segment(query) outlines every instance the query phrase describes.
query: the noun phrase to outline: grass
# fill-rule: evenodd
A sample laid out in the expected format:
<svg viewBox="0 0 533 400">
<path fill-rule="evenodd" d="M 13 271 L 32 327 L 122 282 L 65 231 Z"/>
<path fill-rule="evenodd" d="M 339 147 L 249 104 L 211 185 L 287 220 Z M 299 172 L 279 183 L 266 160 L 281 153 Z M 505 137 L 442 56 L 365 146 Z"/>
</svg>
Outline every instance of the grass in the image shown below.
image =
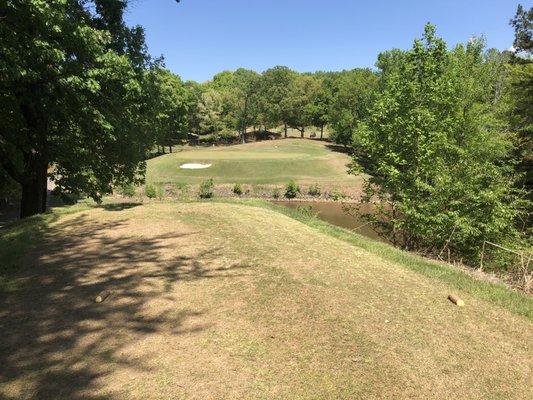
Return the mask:
<svg viewBox="0 0 533 400">
<path fill-rule="evenodd" d="M 283 140 L 266 141 L 228 147 L 196 148 L 185 148 L 178 152 L 161 156 L 148 161 L 147 170 L 147 182 L 166 183 L 180 183 L 197 184 L 207 178 L 213 178 L 216 184 L 225 183 L 268 184 L 284 184 L 293 179 L 300 183 L 321 183 L 345 185 L 359 185 L 360 177 L 347 174 L 346 166 L 350 161 L 348 154 L 332 151 L 325 142 L 294 139 Z M 180 165 L 189 162 L 211 163 L 211 168 L 198 170 L 189 170 L 179 169 Z"/>
<path fill-rule="evenodd" d="M 100 398 L 161 399 L 253 398 L 264 399 L 414 398 L 525 399 L 533 396 L 531 384 L 532 303 L 530 298 L 370 240 L 290 210 L 255 201 L 205 202 L 114 205 L 69 210 L 23 221 L 1 231 L 2 266 L 7 256 L 11 269 L 2 271 L 14 284 L 11 292 L 4 293 L 0 308 L 1 341 L 0 346 L 0 398 L 20 398 L 93 399 Z M 445 298 L 450 293 L 458 294 L 467 303 L 465 308 L 456 307 Z M 104 289 L 113 293 L 104 303 L 94 303 L 93 298 Z"/>
<path fill-rule="evenodd" d="M 31 257 L 32 250 L 36 244 L 42 242 L 49 230 L 48 225 L 56 221 L 62 216 L 78 212 L 89 208 L 89 203 L 80 203 L 75 206 L 54 209 L 54 211 L 34 216 L 23 220 L 19 220 L 9 223 L 0 229 L 0 295 L 16 290 L 18 288 L 17 281 L 12 275 L 16 275 L 24 258 Z"/>
<path fill-rule="evenodd" d="M 521 292 L 510 290 L 506 286 L 473 277 L 445 263 L 436 262 L 396 248 L 390 245 L 350 231 L 341 227 L 333 225 L 295 209 L 276 205 L 271 203 L 259 200 L 243 200 L 229 201 L 276 211 L 297 220 L 326 234 L 347 242 L 381 257 L 385 260 L 396 264 L 428 277 L 442 281 L 457 290 L 462 291 L 481 299 L 533 320 L 533 298 Z M 216 201 L 225 201 L 223 198 Z"/>
</svg>

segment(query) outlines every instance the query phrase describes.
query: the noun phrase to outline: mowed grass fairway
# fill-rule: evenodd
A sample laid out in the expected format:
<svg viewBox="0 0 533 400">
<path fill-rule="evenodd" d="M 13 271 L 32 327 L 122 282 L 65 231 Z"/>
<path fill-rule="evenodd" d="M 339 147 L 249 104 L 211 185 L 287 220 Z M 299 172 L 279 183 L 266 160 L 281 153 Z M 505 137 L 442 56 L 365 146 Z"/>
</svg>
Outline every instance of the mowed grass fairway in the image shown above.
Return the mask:
<svg viewBox="0 0 533 400">
<path fill-rule="evenodd" d="M 280 184 L 286 184 L 289 180 L 293 179 L 301 183 L 322 183 L 344 185 L 355 185 L 360 183 L 361 177 L 347 174 L 347 166 L 350 162 L 350 157 L 346 154 L 329 149 L 326 142 L 304 139 L 283 139 L 230 146 L 187 148 L 149 160 L 147 167 L 147 183 L 179 183 L 196 184 L 207 178 L 213 178 L 216 183 Z M 188 162 L 212 164 L 211 168 L 196 170 L 179 169 L 180 165 Z"/>
<path fill-rule="evenodd" d="M 230 203 L 198 202 L 137 205 L 115 205 L 28 219 L 0 232 L 0 257 L 11 282 L 0 303 L 0 398 L 108 399 L 452 399 L 529 399 L 533 398 L 531 298 L 501 289 L 499 294 L 522 302 L 522 312 L 513 311 L 513 305 L 501 306 L 436 278 L 431 278 L 393 261 L 270 209 Z M 458 308 L 445 298 L 453 292 L 465 299 L 466 308 Z M 99 305 L 93 298 L 104 289 L 113 294 Z M 471 277 L 462 278 L 476 288 Z"/>
</svg>

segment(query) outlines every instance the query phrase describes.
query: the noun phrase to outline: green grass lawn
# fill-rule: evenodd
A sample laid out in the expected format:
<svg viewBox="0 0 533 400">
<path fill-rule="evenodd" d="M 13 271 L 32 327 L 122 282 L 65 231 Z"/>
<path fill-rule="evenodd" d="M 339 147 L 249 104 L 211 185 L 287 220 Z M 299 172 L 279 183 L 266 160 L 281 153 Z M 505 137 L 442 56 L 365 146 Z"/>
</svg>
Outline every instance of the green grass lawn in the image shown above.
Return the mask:
<svg viewBox="0 0 533 400">
<path fill-rule="evenodd" d="M 347 174 L 347 167 L 351 158 L 346 154 L 330 150 L 325 142 L 295 139 L 283 139 L 285 140 L 266 141 L 225 147 L 199 148 L 184 148 L 180 151 L 155 158 L 148 161 L 147 170 L 147 183 L 177 183 L 196 184 L 207 178 L 213 178 L 215 183 L 284 184 L 293 179 L 300 183 L 318 183 L 344 185 L 356 185 L 360 183 L 361 177 Z M 180 165 L 188 162 L 204 163 L 213 164 L 210 168 L 199 170 L 189 170 L 179 169 Z"/>
<path fill-rule="evenodd" d="M 423 259 L 295 212 L 257 201 L 208 201 L 69 207 L 12 224 L 0 231 L 0 262 L 5 291 L 0 294 L 0 398 L 107 399 L 386 399 L 530 399 L 533 395 L 531 383 L 533 330 L 532 298 L 495 284 L 478 280 L 453 268 Z M 467 302 L 463 309 L 446 300 L 452 292 Z M 94 297 L 105 290 L 112 294 L 102 303 L 95 303 Z"/>
</svg>

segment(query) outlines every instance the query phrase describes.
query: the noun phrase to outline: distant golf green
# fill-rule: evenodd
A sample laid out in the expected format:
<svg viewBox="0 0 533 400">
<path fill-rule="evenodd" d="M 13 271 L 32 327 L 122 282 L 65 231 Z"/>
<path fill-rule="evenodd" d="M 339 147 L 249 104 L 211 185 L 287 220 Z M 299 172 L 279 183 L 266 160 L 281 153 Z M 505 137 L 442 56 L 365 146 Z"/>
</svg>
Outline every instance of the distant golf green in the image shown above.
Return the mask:
<svg viewBox="0 0 533 400">
<path fill-rule="evenodd" d="M 198 148 L 186 147 L 175 152 L 149 160 L 147 167 L 147 183 L 179 183 L 196 184 L 207 178 L 212 178 L 218 183 L 278 184 L 287 182 L 292 179 L 300 183 L 314 183 L 342 185 L 352 185 L 360 181 L 360 177 L 348 174 L 346 169 L 351 159 L 347 154 L 330 149 L 325 142 L 297 139 L 286 139 L 282 140 L 266 141 L 226 147 Z M 203 169 L 181 169 L 180 166 L 186 163 L 194 163 L 211 164 L 211 167 Z"/>
</svg>

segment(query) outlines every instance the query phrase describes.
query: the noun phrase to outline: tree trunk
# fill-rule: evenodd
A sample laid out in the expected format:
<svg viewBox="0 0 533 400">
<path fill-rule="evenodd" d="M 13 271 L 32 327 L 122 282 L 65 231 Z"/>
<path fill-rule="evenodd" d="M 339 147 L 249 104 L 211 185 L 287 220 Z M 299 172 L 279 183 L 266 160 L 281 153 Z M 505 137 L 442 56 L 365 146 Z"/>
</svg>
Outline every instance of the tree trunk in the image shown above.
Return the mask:
<svg viewBox="0 0 533 400">
<path fill-rule="evenodd" d="M 34 153 L 31 153 L 24 155 L 24 174 L 22 186 L 22 195 L 20 205 L 20 218 L 24 218 L 41 213 L 46 211 L 47 177 L 47 163 L 43 157 Z"/>
<path fill-rule="evenodd" d="M 170 144 L 169 147 L 170 153 L 172 153 L 172 147 Z"/>
<path fill-rule="evenodd" d="M 304 128 L 303 126 L 300 132 L 301 134 L 301 138 L 305 138 L 304 137 L 305 126 Z"/>
<path fill-rule="evenodd" d="M 22 154 L 23 167 L 19 182 L 21 183 L 22 193 L 20 204 L 20 217 L 23 218 L 45 212 L 47 204 L 47 170 L 48 166 L 47 147 L 48 116 L 39 106 L 39 100 L 42 96 L 43 86 L 36 84 L 31 84 L 28 89 L 28 97 L 23 99 L 20 105 L 20 110 L 24 118 L 28 131 L 30 142 L 35 139 L 34 148 L 28 152 Z"/>
<path fill-rule="evenodd" d="M 322 141 L 323 137 L 323 128 L 325 127 L 321 126 L 320 129 L 320 138 Z"/>
<path fill-rule="evenodd" d="M 244 108 L 243 115 L 243 121 L 242 126 L 243 124 L 242 133 L 242 141 L 243 145 L 245 143 L 245 139 L 247 128 L 247 120 L 248 106 L 249 98 L 248 94 L 245 98 Z"/>
<path fill-rule="evenodd" d="M 40 213 L 42 209 L 42 189 L 36 180 L 32 179 L 33 180 L 29 181 L 22 185 L 22 195 L 20 203 L 20 218 L 25 218 L 30 216 L 35 215 Z"/>
<path fill-rule="evenodd" d="M 284 124 L 284 137 L 287 138 L 287 124 Z"/>
<path fill-rule="evenodd" d="M 41 207 L 42 212 L 46 212 L 47 210 L 48 190 L 48 178 L 47 174 L 48 166 L 49 165 L 45 164 L 45 168 L 42 169 L 42 173 L 44 173 L 44 175 L 41 180 L 41 188 L 42 192 Z"/>
</svg>

